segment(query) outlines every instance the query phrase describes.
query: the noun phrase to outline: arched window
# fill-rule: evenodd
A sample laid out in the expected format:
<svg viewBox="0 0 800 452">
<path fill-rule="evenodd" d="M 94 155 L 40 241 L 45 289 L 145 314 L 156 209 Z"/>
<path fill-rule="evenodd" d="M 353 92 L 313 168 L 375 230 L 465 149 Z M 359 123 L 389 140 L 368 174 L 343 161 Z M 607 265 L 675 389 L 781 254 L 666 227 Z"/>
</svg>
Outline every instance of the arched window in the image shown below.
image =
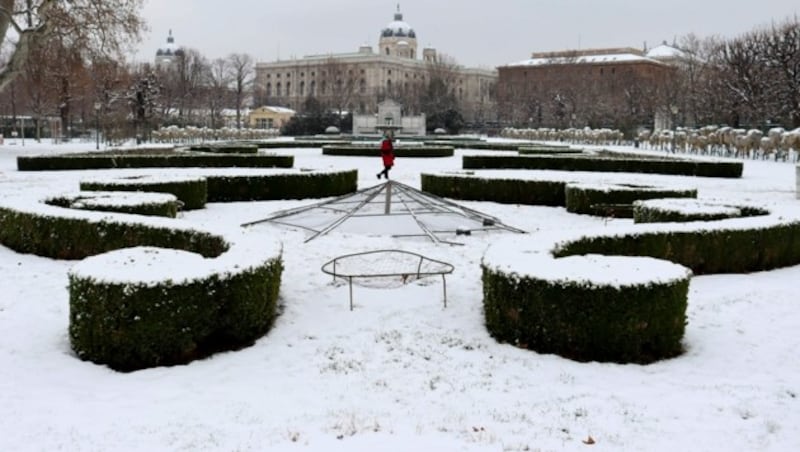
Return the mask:
<svg viewBox="0 0 800 452">
<path fill-rule="evenodd" d="M 321 94 L 325 95 L 327 92 L 327 85 L 326 81 L 322 81 L 321 86 Z"/>
<path fill-rule="evenodd" d="M 286 86 L 286 94 L 287 96 L 291 96 L 292 95 L 291 90 L 291 83 L 287 81 Z"/>
<path fill-rule="evenodd" d="M 387 91 L 391 91 L 392 87 L 392 82 L 391 80 L 387 80 L 386 87 Z"/>
<path fill-rule="evenodd" d="M 266 96 L 272 96 L 272 85 L 271 83 L 267 83 L 266 86 Z"/>
<path fill-rule="evenodd" d="M 282 87 L 280 82 L 279 82 L 277 83 L 276 84 L 276 96 L 281 96 L 282 94 Z"/>
<path fill-rule="evenodd" d="M 390 52 L 389 47 L 386 47 L 385 50 L 386 55 L 390 55 Z"/>
<path fill-rule="evenodd" d="M 303 81 L 300 82 L 299 90 L 299 94 L 300 96 L 304 96 L 305 94 L 305 82 Z"/>
<path fill-rule="evenodd" d="M 415 59 L 415 53 L 414 49 L 411 49 L 410 54 L 411 59 Z"/>
<path fill-rule="evenodd" d="M 312 80 L 310 83 L 309 89 L 309 93 L 311 96 L 315 96 L 316 94 L 316 82 Z"/>
<path fill-rule="evenodd" d="M 365 79 L 361 79 L 359 85 L 359 92 L 363 94 L 364 93 L 366 93 L 366 83 Z"/>
</svg>

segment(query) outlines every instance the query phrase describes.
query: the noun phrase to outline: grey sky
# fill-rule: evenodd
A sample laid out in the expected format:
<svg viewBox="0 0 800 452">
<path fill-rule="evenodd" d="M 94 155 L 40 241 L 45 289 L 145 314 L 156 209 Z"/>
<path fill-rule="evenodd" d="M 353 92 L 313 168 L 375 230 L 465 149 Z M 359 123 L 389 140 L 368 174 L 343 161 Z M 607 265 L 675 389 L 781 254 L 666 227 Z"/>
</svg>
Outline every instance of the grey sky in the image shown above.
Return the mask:
<svg viewBox="0 0 800 452">
<path fill-rule="evenodd" d="M 716 35 L 730 37 L 795 16 L 800 12 L 798 0 L 659 0 L 407 0 L 399 3 L 404 19 L 416 30 L 419 48 L 430 46 L 454 58 L 460 65 L 494 67 L 529 58 L 531 52 L 581 48 L 655 45 L 692 32 L 701 37 Z M 223 57 L 232 52 L 249 53 L 258 61 L 271 61 L 312 54 L 351 52 L 366 42 L 375 48 L 382 28 L 392 20 L 398 2 L 383 0 L 295 0 L 291 1 L 251 0 L 146 0 L 144 15 L 150 28 L 134 57 L 138 61 L 152 61 L 157 49 L 165 43 L 168 32 L 172 28 L 176 44 L 197 49 L 210 58 Z"/>
</svg>

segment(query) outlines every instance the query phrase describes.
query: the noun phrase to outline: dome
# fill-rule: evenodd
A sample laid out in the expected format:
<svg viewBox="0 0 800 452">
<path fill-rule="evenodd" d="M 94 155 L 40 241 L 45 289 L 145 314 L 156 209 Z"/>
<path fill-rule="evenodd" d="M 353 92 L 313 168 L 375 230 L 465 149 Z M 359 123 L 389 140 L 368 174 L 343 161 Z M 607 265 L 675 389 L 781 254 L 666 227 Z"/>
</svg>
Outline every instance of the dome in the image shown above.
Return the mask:
<svg viewBox="0 0 800 452">
<path fill-rule="evenodd" d="M 172 32 L 170 29 L 166 45 L 158 49 L 156 53 L 157 56 L 165 56 L 180 55 L 183 53 L 178 48 L 174 41 L 174 37 L 172 36 Z"/>
<path fill-rule="evenodd" d="M 385 26 L 381 34 L 382 37 L 404 37 L 415 38 L 416 36 L 414 31 L 408 23 L 403 20 L 402 13 L 398 11 L 394 16 L 394 20 Z"/>
</svg>

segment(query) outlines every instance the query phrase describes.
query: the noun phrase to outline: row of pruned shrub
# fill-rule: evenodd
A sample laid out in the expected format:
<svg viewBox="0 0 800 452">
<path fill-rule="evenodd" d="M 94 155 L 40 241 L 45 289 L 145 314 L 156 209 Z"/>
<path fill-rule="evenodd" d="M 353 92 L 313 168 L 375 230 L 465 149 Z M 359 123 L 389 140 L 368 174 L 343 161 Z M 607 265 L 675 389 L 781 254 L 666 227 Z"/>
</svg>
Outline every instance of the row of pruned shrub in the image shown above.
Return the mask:
<svg viewBox="0 0 800 452">
<path fill-rule="evenodd" d="M 633 225 L 616 228 L 598 234 L 569 236 L 558 234 L 548 240 L 521 241 L 516 238 L 500 239 L 491 246 L 483 261 L 484 305 L 487 328 L 496 339 L 543 353 L 555 353 L 575 360 L 647 363 L 679 354 L 682 350 L 681 341 L 685 330 L 688 282 L 691 274 L 740 273 L 768 270 L 800 264 L 800 210 L 795 206 L 780 206 L 780 213 L 708 222 Z M 752 206 L 740 206 L 740 210 L 748 211 Z"/>
<path fill-rule="evenodd" d="M 216 144 L 211 144 L 193 145 L 188 148 L 191 151 L 218 154 L 257 154 L 259 147 L 257 144 L 241 143 L 220 143 Z"/>
<path fill-rule="evenodd" d="M 192 210 L 204 208 L 208 198 L 208 186 L 206 178 L 201 176 L 174 176 L 164 177 L 142 176 L 126 176 L 128 177 L 108 178 L 80 181 L 80 189 L 87 191 L 124 191 L 169 193 L 175 196 L 182 203 L 181 210 Z"/>
<path fill-rule="evenodd" d="M 532 180 L 476 177 L 473 173 L 451 174 L 423 174 L 421 176 L 421 188 L 425 191 L 444 197 L 464 200 L 487 201 L 510 204 L 539 205 L 565 208 L 572 213 L 606 216 L 631 217 L 635 200 L 669 197 L 696 197 L 697 193 L 696 189 L 675 189 L 659 187 L 636 185 L 604 184 L 582 184 L 559 180 Z"/>
<path fill-rule="evenodd" d="M 395 147 L 393 151 L 395 156 L 399 158 L 415 158 L 438 157 L 452 157 L 454 154 L 454 148 L 450 146 L 439 145 L 435 146 L 427 145 L 418 145 L 406 147 Z M 338 156 L 360 156 L 379 157 L 381 153 L 378 146 L 344 145 L 325 145 L 322 149 L 323 155 Z"/>
<path fill-rule="evenodd" d="M 84 192 L 66 193 L 45 199 L 45 203 L 55 206 L 75 209 L 114 212 L 152 216 L 159 216 L 172 218 L 176 217 L 181 203 L 176 196 L 166 193 L 137 193 L 133 195 L 110 191 L 82 191 Z"/>
<path fill-rule="evenodd" d="M 115 155 L 99 154 L 71 154 L 28 156 L 18 156 L 17 165 L 19 171 L 81 170 L 90 169 L 136 168 L 169 167 L 246 167 L 269 168 L 273 167 L 288 168 L 292 167 L 294 163 L 294 156 L 234 154 L 204 154 L 178 153 L 146 155 L 120 153 Z"/>
<path fill-rule="evenodd" d="M 697 198 L 697 189 L 682 189 L 626 184 L 602 184 L 568 183 L 565 188 L 565 206 L 568 212 L 582 214 L 628 218 L 632 218 L 634 209 L 633 205 L 634 201 L 641 200 L 665 198 Z"/>
<path fill-rule="evenodd" d="M 742 162 L 704 161 L 695 160 L 628 158 L 596 157 L 585 155 L 537 155 L 515 156 L 465 156 L 461 157 L 463 169 L 513 169 L 612 172 L 647 173 L 694 176 L 736 178 L 741 177 L 743 166 Z"/>
<path fill-rule="evenodd" d="M 225 202 L 315 198 L 335 196 L 353 192 L 357 189 L 357 170 L 345 171 L 302 171 L 298 173 L 234 174 L 210 174 L 203 176 L 174 176 L 161 177 L 141 176 L 87 180 L 80 183 L 81 190 L 130 191 L 164 192 L 174 194 L 183 203 L 185 210 L 204 208 L 206 202 Z"/>
<path fill-rule="evenodd" d="M 80 358 L 126 371 L 156 366 L 185 363 L 221 350 L 237 349 L 250 344 L 268 331 L 275 317 L 282 270 L 281 248 L 278 241 L 263 237 L 234 236 L 199 230 L 178 220 L 74 210 L 38 203 L 22 198 L 0 200 L 0 243 L 17 251 L 60 259 L 79 259 L 95 255 L 74 267 L 69 274 L 70 314 L 69 335 L 72 348 Z"/>
<path fill-rule="evenodd" d="M 769 214 L 765 209 L 755 206 L 732 204 L 728 202 L 716 200 L 668 199 L 650 199 L 648 200 L 638 200 L 633 203 L 633 218 L 635 223 L 656 223 L 675 222 L 712 221 L 730 218 L 736 218 Z"/>
</svg>

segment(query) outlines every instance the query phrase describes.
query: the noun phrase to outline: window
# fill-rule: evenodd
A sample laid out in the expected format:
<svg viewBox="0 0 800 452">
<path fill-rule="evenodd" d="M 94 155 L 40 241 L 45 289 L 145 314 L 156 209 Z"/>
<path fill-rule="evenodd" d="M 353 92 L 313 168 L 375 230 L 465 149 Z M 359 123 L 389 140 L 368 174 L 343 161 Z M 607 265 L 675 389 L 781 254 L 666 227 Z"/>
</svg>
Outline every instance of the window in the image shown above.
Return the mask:
<svg viewBox="0 0 800 452">
<path fill-rule="evenodd" d="M 286 74 L 286 78 L 290 78 L 291 74 L 287 72 Z"/>
<path fill-rule="evenodd" d="M 311 77 L 314 77 L 315 76 L 315 72 L 312 71 L 311 73 Z"/>
<path fill-rule="evenodd" d="M 276 83 L 276 96 L 281 96 L 282 94 L 281 89 L 282 87 L 280 82 Z"/>
<path fill-rule="evenodd" d="M 300 96 L 304 96 L 305 94 L 305 82 L 303 81 L 301 81 L 299 87 L 299 94 Z"/>
<path fill-rule="evenodd" d="M 366 81 L 363 79 L 361 79 L 359 85 L 359 92 L 363 94 L 364 93 L 366 93 Z"/>
<path fill-rule="evenodd" d="M 310 83 L 309 92 L 309 93 L 311 96 L 315 96 L 316 94 L 316 82 L 312 80 Z"/>
<path fill-rule="evenodd" d="M 272 96 L 272 87 L 271 83 L 267 83 L 266 86 L 266 96 Z"/>
<path fill-rule="evenodd" d="M 301 72 L 300 75 L 300 77 L 304 77 L 304 72 Z"/>
<path fill-rule="evenodd" d="M 388 75 L 391 75 L 392 73 L 391 69 L 390 69 L 387 71 Z"/>
<path fill-rule="evenodd" d="M 388 47 L 385 48 L 385 53 L 386 55 L 390 55 L 390 51 Z"/>
<path fill-rule="evenodd" d="M 291 90 L 291 84 L 292 83 L 288 82 L 286 84 L 286 94 L 287 96 L 291 96 L 292 95 Z"/>
</svg>

